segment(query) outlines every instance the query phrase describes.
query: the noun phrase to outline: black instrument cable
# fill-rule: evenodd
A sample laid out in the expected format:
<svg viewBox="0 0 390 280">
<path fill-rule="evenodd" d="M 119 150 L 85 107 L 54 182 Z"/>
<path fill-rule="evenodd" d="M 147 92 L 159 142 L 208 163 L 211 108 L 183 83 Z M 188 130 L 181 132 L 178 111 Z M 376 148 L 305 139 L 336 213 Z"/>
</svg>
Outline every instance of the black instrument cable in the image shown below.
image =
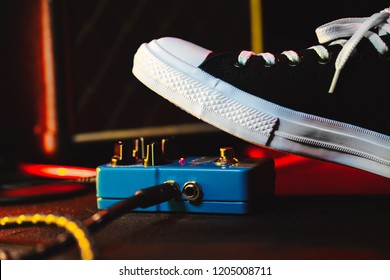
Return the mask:
<svg viewBox="0 0 390 280">
<path fill-rule="evenodd" d="M 169 182 L 138 190 L 134 195 L 117 203 L 106 209 L 101 210 L 93 215 L 82 223 L 82 227 L 89 233 L 92 233 L 98 230 L 108 223 L 125 213 L 136 208 L 145 208 L 171 200 L 172 199 L 179 199 L 181 194 L 178 185 L 174 182 L 169 181 Z M 56 241 L 54 243 L 44 246 L 38 246 L 33 251 L 19 257 L 21 259 L 38 259 L 47 258 L 75 243 L 74 237 L 69 233 L 65 233 L 58 236 Z"/>
</svg>

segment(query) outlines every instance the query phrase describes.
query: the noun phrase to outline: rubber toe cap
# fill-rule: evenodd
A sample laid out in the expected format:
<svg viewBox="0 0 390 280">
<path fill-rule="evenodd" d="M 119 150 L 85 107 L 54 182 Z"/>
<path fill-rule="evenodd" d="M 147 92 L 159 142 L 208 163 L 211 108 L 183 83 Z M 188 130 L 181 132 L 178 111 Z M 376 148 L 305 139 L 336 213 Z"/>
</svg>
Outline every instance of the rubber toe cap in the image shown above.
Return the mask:
<svg viewBox="0 0 390 280">
<path fill-rule="evenodd" d="M 198 67 L 206 58 L 212 51 L 199 46 L 187 41 L 181 39 L 170 37 L 166 37 L 155 40 L 156 45 L 157 44 L 167 52 L 179 59 L 193 66 Z"/>
</svg>

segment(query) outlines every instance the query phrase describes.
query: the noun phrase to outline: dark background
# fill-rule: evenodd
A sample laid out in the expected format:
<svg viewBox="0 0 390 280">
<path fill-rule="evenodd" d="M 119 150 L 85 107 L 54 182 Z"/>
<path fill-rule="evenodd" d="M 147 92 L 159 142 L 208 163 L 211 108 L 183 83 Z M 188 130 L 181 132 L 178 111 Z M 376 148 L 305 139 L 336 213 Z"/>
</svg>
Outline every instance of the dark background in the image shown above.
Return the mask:
<svg viewBox="0 0 390 280">
<path fill-rule="evenodd" d="M 182 123 L 198 123 L 199 121 L 150 91 L 135 79 L 131 73 L 133 55 L 141 43 L 165 36 L 176 36 L 216 51 L 251 49 L 249 9 L 249 1 L 240 0 L 230 1 L 215 0 L 211 1 L 202 0 L 190 1 L 171 0 L 163 1 L 141 0 L 102 0 L 68 1 L 58 0 L 50 1 L 54 49 L 58 125 L 57 142 L 59 148 L 54 154 L 48 155 L 42 150 L 42 92 L 43 88 L 40 37 L 40 0 L 6 0 L 0 2 L 1 34 L 1 79 L 0 88 L 3 98 L 0 104 L 0 164 L 7 166 L 13 162 L 21 160 L 94 165 L 98 162 L 106 160 L 112 149 L 112 143 L 74 143 L 73 136 L 78 133 L 145 127 Z M 332 1 L 320 5 L 313 1 L 263 1 L 264 51 L 279 52 L 289 49 L 301 49 L 316 44 L 315 28 L 329 21 L 343 17 L 356 16 L 368 16 L 386 7 L 387 1 Z M 207 152 L 208 148 L 223 144 L 241 145 L 240 141 L 233 139 L 223 133 L 213 133 L 209 136 L 203 134 L 197 143 L 198 153 Z M 185 144 L 195 137 L 185 138 Z"/>
<path fill-rule="evenodd" d="M 249 11 L 249 1 L 201 0 L 143 0 L 56 0 L 50 1 L 54 49 L 58 127 L 56 138 L 58 148 L 54 154 L 45 154 L 42 144 L 42 109 L 43 87 L 39 0 L 2 0 L 0 4 L 0 93 L 0 184 L 20 176 L 17 166 L 22 162 L 67 164 L 94 167 L 110 160 L 114 140 L 80 143 L 73 142 L 75 134 L 112 129 L 126 129 L 184 123 L 201 123 L 196 119 L 182 111 L 149 90 L 135 79 L 131 73 L 133 56 L 140 44 L 164 36 L 176 36 L 216 51 L 251 49 Z M 126 215 L 116 220 L 94 236 L 99 257 L 105 259 L 388 259 L 390 250 L 389 235 L 389 179 L 347 167 L 315 160 L 305 159 L 255 147 L 222 132 L 181 135 L 175 139 L 178 152 L 184 155 L 207 155 L 217 152 L 218 147 L 232 145 L 241 157 L 251 154 L 273 157 L 277 166 L 276 191 L 278 198 L 273 206 L 258 213 L 248 216 L 138 213 Z M 279 52 L 290 49 L 302 49 L 316 44 L 315 28 L 337 18 L 369 16 L 390 4 L 386 1 L 283 1 L 263 0 L 264 51 Z M 94 189 L 73 196 L 18 204 L 0 205 L 0 217 L 34 213 L 55 213 L 83 221 L 97 211 Z M 1 231 L 0 249 L 15 253 L 32 248 L 35 244 L 53 241 L 61 230 L 46 227 L 12 228 Z M 53 258 L 79 258 L 77 247 Z"/>
</svg>

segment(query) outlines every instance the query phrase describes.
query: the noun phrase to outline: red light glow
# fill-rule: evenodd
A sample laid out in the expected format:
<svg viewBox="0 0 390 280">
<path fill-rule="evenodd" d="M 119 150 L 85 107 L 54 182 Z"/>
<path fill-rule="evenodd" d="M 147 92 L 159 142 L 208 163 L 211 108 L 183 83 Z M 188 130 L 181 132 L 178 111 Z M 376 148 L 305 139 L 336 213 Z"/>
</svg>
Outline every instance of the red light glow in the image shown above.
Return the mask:
<svg viewBox="0 0 390 280">
<path fill-rule="evenodd" d="M 275 159 L 275 168 L 279 168 L 293 165 L 297 164 L 301 162 L 311 160 L 307 158 L 294 155 L 285 155 L 285 156 Z"/>
<path fill-rule="evenodd" d="M 53 43 L 51 25 L 50 9 L 48 0 L 41 0 L 41 24 L 42 64 L 44 93 L 43 106 L 43 119 L 42 123 L 43 129 L 42 139 L 43 145 L 43 150 L 46 154 L 50 155 L 56 152 L 57 146 L 56 140 L 57 130 L 57 121 L 55 103 L 56 103 L 55 76 L 53 52 Z"/>
<path fill-rule="evenodd" d="M 254 146 L 250 146 L 247 150 L 247 156 L 254 158 L 272 158 L 274 161 L 276 174 L 275 191 L 276 195 L 377 195 L 390 194 L 390 179 L 354 168 L 329 162 L 279 152 L 271 149 Z"/>
<path fill-rule="evenodd" d="M 247 152 L 248 156 L 248 157 L 253 158 L 262 158 L 266 157 L 266 154 L 263 149 L 258 148 L 254 147 L 250 147 L 252 148 L 249 148 Z"/>
<path fill-rule="evenodd" d="M 92 177 L 96 176 L 96 170 L 93 168 L 78 167 L 70 166 L 53 165 L 39 164 L 31 164 L 25 163 L 19 165 L 20 171 L 26 174 L 30 175 L 50 178 L 63 179 L 74 179 Z"/>
</svg>

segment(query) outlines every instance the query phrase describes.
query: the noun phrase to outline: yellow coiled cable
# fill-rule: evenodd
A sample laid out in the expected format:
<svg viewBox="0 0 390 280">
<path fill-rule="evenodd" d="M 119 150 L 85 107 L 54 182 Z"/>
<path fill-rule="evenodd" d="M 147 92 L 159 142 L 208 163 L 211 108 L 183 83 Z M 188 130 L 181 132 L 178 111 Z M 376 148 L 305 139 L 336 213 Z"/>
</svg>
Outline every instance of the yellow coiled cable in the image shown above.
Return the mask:
<svg viewBox="0 0 390 280">
<path fill-rule="evenodd" d="M 15 225 L 15 224 L 20 225 L 27 223 L 37 224 L 38 223 L 44 223 L 48 225 L 52 225 L 53 224 L 59 227 L 66 229 L 69 233 L 73 235 L 80 249 L 81 257 L 84 260 L 93 260 L 94 256 L 92 245 L 86 233 L 77 223 L 62 216 L 56 216 L 51 214 L 45 215 L 36 214 L 34 215 L 23 215 L 12 217 L 5 217 L 0 219 L 0 226 Z"/>
</svg>

